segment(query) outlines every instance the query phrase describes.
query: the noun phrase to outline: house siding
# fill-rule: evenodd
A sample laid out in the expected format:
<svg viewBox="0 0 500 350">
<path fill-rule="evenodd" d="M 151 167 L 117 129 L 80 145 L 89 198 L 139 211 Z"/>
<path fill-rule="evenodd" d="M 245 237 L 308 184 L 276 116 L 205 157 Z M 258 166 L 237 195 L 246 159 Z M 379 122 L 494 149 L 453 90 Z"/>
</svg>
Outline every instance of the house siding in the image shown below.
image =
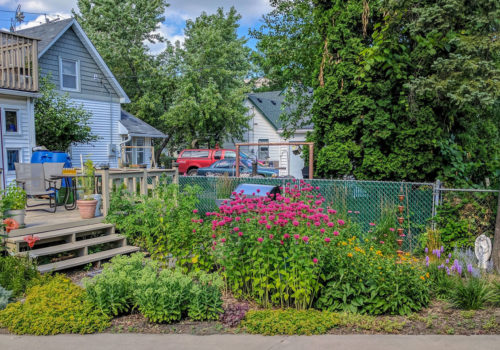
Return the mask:
<svg viewBox="0 0 500 350">
<path fill-rule="evenodd" d="M 74 31 L 73 28 L 69 28 L 43 55 L 39 60 L 39 65 L 41 68 L 41 75 L 44 76 L 50 75 L 52 81 L 58 90 L 68 93 L 71 98 L 78 99 L 108 101 L 111 97 L 115 102 L 119 101 L 119 97 L 110 84 L 104 73 L 97 64 L 80 39 Z M 71 60 L 79 61 L 80 75 L 80 91 L 73 92 L 61 90 L 60 79 L 59 57 Z"/>
<path fill-rule="evenodd" d="M 5 95 L 0 95 L 1 122 L 3 143 L 3 151 L 2 158 L 3 162 L 2 167 L 4 170 L 5 186 L 15 180 L 15 171 L 8 171 L 7 162 L 7 149 L 20 150 L 19 161 L 23 163 L 29 163 L 31 159 L 32 149 L 35 145 L 34 118 L 34 104 L 32 98 L 26 97 L 21 97 Z M 6 109 L 16 110 L 18 114 L 18 119 L 19 123 L 18 128 L 19 132 L 16 134 L 5 133 L 5 117 L 4 112 Z M 3 181 L 1 181 L 0 187 L 3 186 Z"/>
<path fill-rule="evenodd" d="M 92 114 L 90 124 L 93 134 L 100 136 L 99 140 L 95 141 L 90 144 L 81 144 L 71 147 L 71 157 L 73 162 L 73 166 L 81 167 L 80 160 L 80 155 L 82 155 L 84 161 L 91 158 L 95 165 L 100 165 L 109 164 L 110 167 L 118 167 L 119 146 L 121 138 L 118 132 L 118 125 L 121 118 L 121 109 L 119 103 L 111 102 L 104 102 L 92 100 L 70 99 L 72 104 L 81 106 Z M 109 152 L 109 145 L 113 145 L 116 151 L 112 156 Z"/>
</svg>

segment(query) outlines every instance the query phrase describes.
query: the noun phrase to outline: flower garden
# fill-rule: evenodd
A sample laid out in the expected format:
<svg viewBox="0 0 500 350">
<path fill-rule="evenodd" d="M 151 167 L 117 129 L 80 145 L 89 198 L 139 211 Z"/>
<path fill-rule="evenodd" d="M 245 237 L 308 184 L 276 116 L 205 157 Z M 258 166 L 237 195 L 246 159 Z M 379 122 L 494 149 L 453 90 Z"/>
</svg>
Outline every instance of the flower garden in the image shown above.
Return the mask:
<svg viewBox="0 0 500 350">
<path fill-rule="evenodd" d="M 0 327 L 17 334 L 92 333 L 106 331 L 198 333 L 242 332 L 262 334 L 393 333 L 500 334 L 500 283 L 497 275 L 487 270 L 480 270 L 468 252 L 445 247 L 430 239 L 420 255 L 398 250 L 405 236 L 396 219 L 387 216 L 371 224 L 367 232 L 353 219 L 357 213 L 341 210 L 325 200 L 320 189 L 301 181 L 290 183 L 275 195 L 234 193 L 215 212 L 200 212 L 196 209 L 198 188 L 189 186 L 161 185 L 149 196 L 140 197 L 119 188 L 112 199 L 111 212 L 107 218 L 130 241 L 143 249 L 143 253 L 116 257 L 76 285 L 64 275 L 40 276 L 36 271 L 36 262 L 14 257 L 0 257 Z"/>
</svg>

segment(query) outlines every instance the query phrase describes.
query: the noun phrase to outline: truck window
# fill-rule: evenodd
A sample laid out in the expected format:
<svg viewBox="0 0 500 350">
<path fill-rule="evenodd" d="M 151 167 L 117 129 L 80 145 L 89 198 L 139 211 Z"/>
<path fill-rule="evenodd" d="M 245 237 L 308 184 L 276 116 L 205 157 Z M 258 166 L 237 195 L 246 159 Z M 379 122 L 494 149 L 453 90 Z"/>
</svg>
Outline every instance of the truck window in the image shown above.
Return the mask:
<svg viewBox="0 0 500 350">
<path fill-rule="evenodd" d="M 208 158 L 209 156 L 209 152 L 208 150 L 204 151 L 199 151 L 194 150 L 190 152 L 192 153 L 191 154 L 190 158 Z"/>
</svg>

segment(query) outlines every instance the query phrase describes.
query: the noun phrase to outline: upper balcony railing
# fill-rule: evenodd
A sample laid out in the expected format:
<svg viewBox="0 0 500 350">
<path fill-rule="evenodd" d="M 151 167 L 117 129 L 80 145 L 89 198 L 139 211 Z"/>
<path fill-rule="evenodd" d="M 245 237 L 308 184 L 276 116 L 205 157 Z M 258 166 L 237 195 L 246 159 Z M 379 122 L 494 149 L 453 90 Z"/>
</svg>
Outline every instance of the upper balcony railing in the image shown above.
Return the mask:
<svg viewBox="0 0 500 350">
<path fill-rule="evenodd" d="M 34 92 L 38 92 L 38 40 L 7 32 L 0 31 L 0 88 L 23 91 Z"/>
</svg>

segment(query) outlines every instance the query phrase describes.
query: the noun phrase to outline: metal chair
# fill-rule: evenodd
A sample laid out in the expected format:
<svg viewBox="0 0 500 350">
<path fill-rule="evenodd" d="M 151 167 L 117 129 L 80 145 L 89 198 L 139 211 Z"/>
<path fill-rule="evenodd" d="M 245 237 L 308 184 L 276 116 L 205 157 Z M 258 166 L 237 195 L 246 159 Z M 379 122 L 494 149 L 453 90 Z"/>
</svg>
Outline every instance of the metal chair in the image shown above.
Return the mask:
<svg viewBox="0 0 500 350">
<path fill-rule="evenodd" d="M 16 183 L 25 190 L 28 197 L 33 197 L 48 196 L 49 200 L 49 208 L 53 210 L 41 209 L 32 209 L 35 210 L 43 210 L 48 212 L 55 213 L 57 208 L 56 201 L 55 202 L 56 188 L 55 181 L 46 178 L 43 164 L 15 163 L 16 175 Z M 28 208 L 38 207 L 46 204 L 27 205 Z"/>
<path fill-rule="evenodd" d="M 57 179 L 53 179 L 53 177 L 62 176 L 63 173 L 64 163 L 49 163 L 45 162 L 47 163 L 43 163 L 44 174 L 46 181 L 51 181 L 55 185 L 53 189 L 59 190 L 61 187 L 62 182 L 62 178 Z M 48 189 L 52 188 L 49 184 Z"/>
</svg>

